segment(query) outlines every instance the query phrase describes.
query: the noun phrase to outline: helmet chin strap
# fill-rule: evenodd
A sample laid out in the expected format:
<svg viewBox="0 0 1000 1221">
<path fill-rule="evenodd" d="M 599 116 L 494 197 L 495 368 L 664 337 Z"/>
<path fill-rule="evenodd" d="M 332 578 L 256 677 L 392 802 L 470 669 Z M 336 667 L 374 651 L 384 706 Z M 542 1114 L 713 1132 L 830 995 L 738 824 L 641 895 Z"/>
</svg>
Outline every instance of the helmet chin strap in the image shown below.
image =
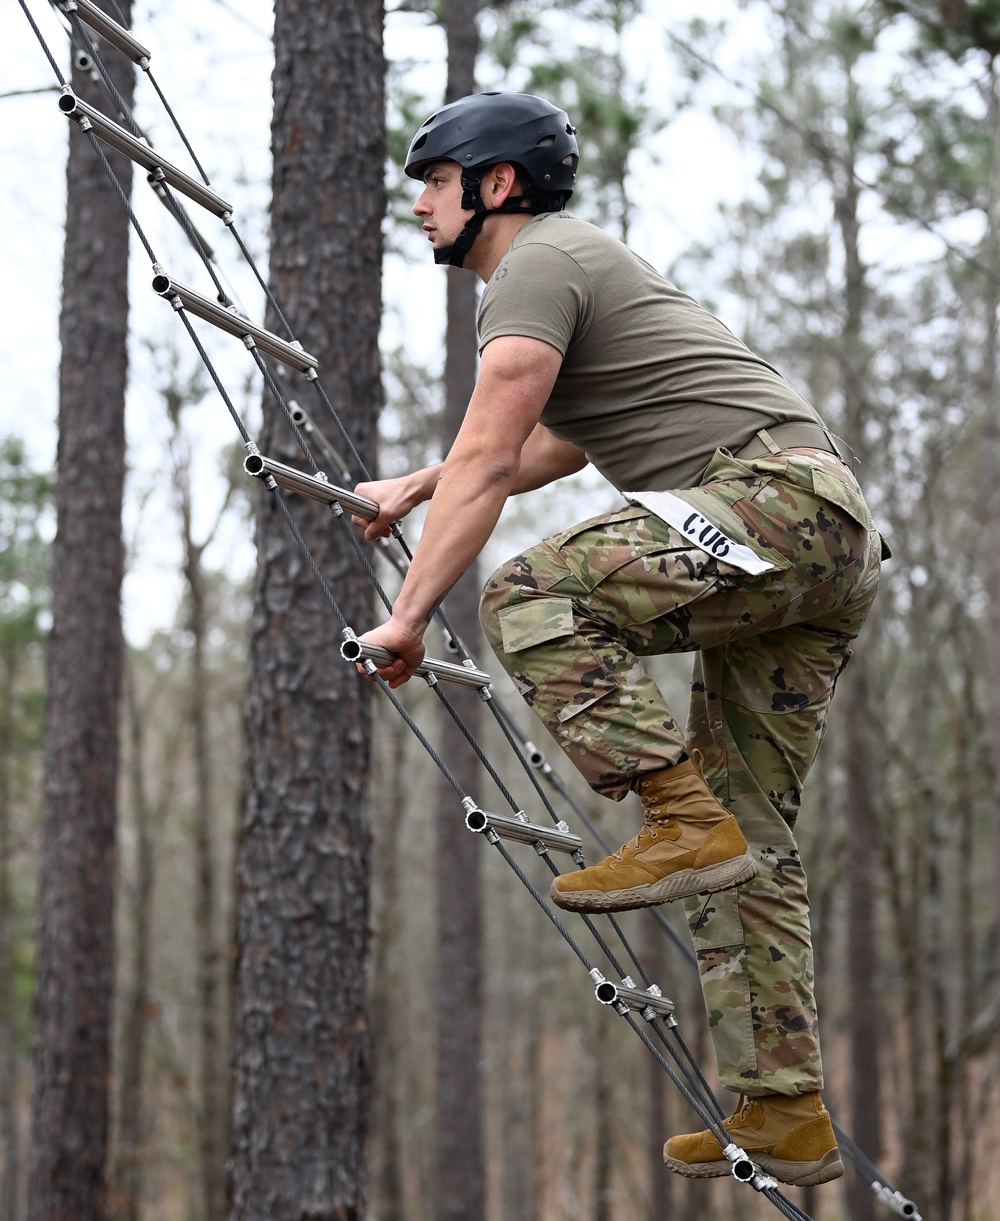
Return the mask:
<svg viewBox="0 0 1000 1221">
<path fill-rule="evenodd" d="M 452 245 L 444 247 L 438 247 L 433 251 L 435 263 L 441 265 L 449 265 L 460 268 L 463 266 L 465 257 L 479 233 L 486 218 L 489 214 L 489 210 L 484 207 L 476 211 L 466 224 Z"/>
<path fill-rule="evenodd" d="M 473 213 L 452 245 L 434 249 L 434 262 L 439 265 L 449 265 L 461 268 L 464 264 L 464 260 L 476 237 L 480 232 L 485 220 L 491 212 L 504 213 L 521 211 L 521 204 L 526 201 L 526 196 L 507 197 L 496 209 L 488 209 L 483 202 L 481 194 L 481 179 L 468 169 L 462 171 L 461 182 L 463 188 L 462 209 L 472 209 Z"/>
</svg>

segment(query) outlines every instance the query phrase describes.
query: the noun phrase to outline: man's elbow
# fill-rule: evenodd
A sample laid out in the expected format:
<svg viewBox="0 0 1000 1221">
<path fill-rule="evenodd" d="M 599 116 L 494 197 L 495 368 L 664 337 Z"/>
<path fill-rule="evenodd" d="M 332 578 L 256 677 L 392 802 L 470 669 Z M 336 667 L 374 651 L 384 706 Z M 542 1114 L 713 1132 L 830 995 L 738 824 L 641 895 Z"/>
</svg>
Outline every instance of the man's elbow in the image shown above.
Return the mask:
<svg viewBox="0 0 1000 1221">
<path fill-rule="evenodd" d="M 489 489 L 511 487 L 517 478 L 520 465 L 520 454 L 506 451 L 500 452 L 493 450 L 476 453 L 451 454 L 441 477 L 449 474 L 479 489 Z M 450 465 L 451 471 L 446 470 Z"/>
</svg>

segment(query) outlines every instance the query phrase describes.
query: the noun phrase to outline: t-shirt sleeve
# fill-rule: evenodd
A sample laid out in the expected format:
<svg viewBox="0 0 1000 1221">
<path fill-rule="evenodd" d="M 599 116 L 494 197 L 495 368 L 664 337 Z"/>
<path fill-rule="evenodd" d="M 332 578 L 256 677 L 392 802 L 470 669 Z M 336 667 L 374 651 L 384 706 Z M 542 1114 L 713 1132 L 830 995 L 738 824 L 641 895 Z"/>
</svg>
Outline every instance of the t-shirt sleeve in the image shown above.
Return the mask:
<svg viewBox="0 0 1000 1221">
<path fill-rule="evenodd" d="M 480 353 L 492 339 L 507 335 L 526 336 L 542 340 L 554 346 L 565 356 L 570 346 L 586 332 L 592 313 L 592 292 L 589 280 L 574 258 L 557 248 L 543 243 L 530 242 L 509 251 L 497 268 L 483 292 L 478 319 Z"/>
</svg>

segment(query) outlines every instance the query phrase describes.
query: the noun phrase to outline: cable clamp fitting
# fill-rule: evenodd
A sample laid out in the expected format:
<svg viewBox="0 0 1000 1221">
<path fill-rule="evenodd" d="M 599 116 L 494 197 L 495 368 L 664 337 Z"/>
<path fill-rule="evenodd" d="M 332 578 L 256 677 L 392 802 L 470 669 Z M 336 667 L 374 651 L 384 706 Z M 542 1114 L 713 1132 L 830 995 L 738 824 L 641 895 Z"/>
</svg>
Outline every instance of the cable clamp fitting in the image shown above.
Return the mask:
<svg viewBox="0 0 1000 1221">
<path fill-rule="evenodd" d="M 492 698 L 492 687 L 490 683 L 486 685 L 478 686 L 478 692 L 480 699 L 484 702 L 489 702 Z M 470 657 L 464 657 L 460 664 L 465 668 L 471 672 L 477 672 L 477 667 L 475 661 Z M 457 653 L 459 650 L 455 638 L 449 635 L 446 639 L 445 644 L 446 651 L 452 651 Z"/>
</svg>

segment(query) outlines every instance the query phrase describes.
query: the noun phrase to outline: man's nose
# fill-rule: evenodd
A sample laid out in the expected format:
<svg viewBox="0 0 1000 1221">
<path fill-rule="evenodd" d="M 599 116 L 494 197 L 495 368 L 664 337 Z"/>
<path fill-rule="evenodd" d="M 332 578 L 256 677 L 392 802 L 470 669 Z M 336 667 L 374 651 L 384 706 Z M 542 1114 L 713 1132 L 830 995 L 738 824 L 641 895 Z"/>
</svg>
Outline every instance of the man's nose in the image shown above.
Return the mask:
<svg viewBox="0 0 1000 1221">
<path fill-rule="evenodd" d="M 420 216 L 429 214 L 430 210 L 426 203 L 426 189 L 420 193 L 412 206 L 412 210 L 415 215 Z"/>
</svg>

